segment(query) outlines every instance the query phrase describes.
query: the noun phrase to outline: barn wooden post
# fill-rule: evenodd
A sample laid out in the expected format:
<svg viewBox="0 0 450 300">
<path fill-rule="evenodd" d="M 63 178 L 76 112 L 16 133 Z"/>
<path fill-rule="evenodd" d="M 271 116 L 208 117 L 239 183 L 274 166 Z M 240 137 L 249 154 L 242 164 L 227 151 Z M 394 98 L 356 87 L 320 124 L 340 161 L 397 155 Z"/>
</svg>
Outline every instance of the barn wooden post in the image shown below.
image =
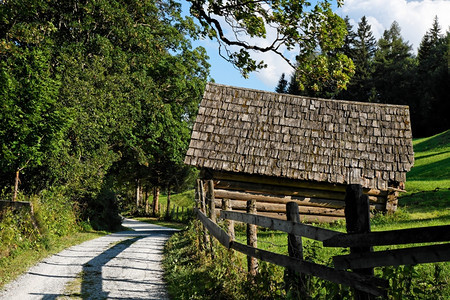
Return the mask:
<svg viewBox="0 0 450 300">
<path fill-rule="evenodd" d="M 368 196 L 363 194 L 361 185 L 352 184 L 347 186 L 345 197 L 345 212 L 347 233 L 367 233 L 371 231 L 370 226 L 370 209 Z M 374 299 L 370 294 L 355 289 L 355 300 L 361 300 Z M 372 251 L 372 247 L 350 247 L 350 253 L 363 253 Z M 356 273 L 372 276 L 374 275 L 373 268 L 368 268 L 366 269 L 358 269 L 352 270 Z"/>
<path fill-rule="evenodd" d="M 203 180 L 199 180 L 199 190 L 200 210 L 201 210 L 203 214 L 207 215 L 206 206 L 205 192 L 204 188 L 204 184 Z M 202 250 L 206 250 L 207 252 L 210 247 L 210 240 L 208 232 L 204 225 L 202 225 L 203 233 L 203 245 Z"/>
<path fill-rule="evenodd" d="M 225 219 L 224 224 L 225 222 L 225 226 L 227 229 L 228 234 L 230 235 L 232 240 L 236 239 L 235 238 L 234 225 L 234 221 Z M 222 202 L 222 210 L 226 211 L 230 211 L 232 210 L 230 202 L 230 199 L 223 199 Z"/>
<path fill-rule="evenodd" d="M 307 294 L 306 287 L 306 277 L 305 275 L 287 268 L 286 293 L 290 289 L 294 291 L 294 296 L 300 299 Z M 292 234 L 288 234 L 288 250 L 289 256 L 298 259 L 303 260 L 302 237 Z M 286 204 L 286 212 L 287 220 L 296 223 L 300 222 L 299 208 L 297 202 L 290 202 Z"/>
<path fill-rule="evenodd" d="M 212 222 L 216 223 L 216 218 L 215 203 L 214 188 L 214 184 L 213 180 L 208 180 L 207 185 L 208 183 L 207 196 L 206 195 L 207 200 L 209 209 L 209 218 L 210 218 Z M 213 248 L 214 244 L 214 243 L 213 239 L 210 239 L 209 245 L 210 243 L 211 257 L 213 260 L 215 256 Z"/>
<path fill-rule="evenodd" d="M 251 247 L 257 248 L 257 226 L 252 224 L 247 224 L 247 245 Z M 248 267 L 248 271 L 251 278 L 253 278 L 256 276 L 258 269 L 258 264 L 257 259 L 251 256 L 247 256 Z M 251 214 L 255 214 L 257 213 L 256 208 L 256 200 L 248 200 L 247 203 L 247 213 Z"/>
<path fill-rule="evenodd" d="M 209 216 L 211 220 L 215 223 L 216 223 L 216 218 L 215 203 L 214 188 L 214 184 L 213 180 L 208 180 L 207 198 L 209 210 Z"/>
</svg>

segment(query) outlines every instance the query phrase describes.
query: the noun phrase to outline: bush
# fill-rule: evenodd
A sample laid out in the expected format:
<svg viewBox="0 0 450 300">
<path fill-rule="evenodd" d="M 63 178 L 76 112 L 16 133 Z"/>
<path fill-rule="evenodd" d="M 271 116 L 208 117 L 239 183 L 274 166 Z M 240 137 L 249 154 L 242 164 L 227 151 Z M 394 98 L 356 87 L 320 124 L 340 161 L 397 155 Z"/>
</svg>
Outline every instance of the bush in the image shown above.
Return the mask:
<svg viewBox="0 0 450 300">
<path fill-rule="evenodd" d="M 13 255 L 18 251 L 26 249 L 38 249 L 42 247 L 48 248 L 54 238 L 68 235 L 79 230 L 76 220 L 76 214 L 68 198 L 64 196 L 60 189 L 42 191 L 39 195 L 28 197 L 22 196 L 22 200 L 31 202 L 33 213 L 30 207 L 25 206 L 17 209 L 7 208 L 0 212 L 0 255 L 1 259 Z"/>
</svg>

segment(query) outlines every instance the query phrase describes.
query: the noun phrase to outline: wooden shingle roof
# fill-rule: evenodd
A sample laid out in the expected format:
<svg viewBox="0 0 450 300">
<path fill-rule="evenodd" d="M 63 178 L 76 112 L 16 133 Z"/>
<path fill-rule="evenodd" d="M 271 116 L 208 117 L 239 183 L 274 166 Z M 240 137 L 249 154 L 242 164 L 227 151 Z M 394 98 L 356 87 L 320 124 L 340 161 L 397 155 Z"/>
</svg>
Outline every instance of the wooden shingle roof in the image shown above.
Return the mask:
<svg viewBox="0 0 450 300">
<path fill-rule="evenodd" d="M 209 168 L 220 171 L 227 171 L 342 184 L 360 184 L 365 188 L 387 189 L 389 181 L 406 182 L 406 173 L 413 165 L 413 152 L 409 110 L 407 106 L 391 105 L 320 99 L 239 88 L 209 83 L 206 88 L 193 129 L 190 145 L 184 163 L 201 168 Z"/>
</svg>

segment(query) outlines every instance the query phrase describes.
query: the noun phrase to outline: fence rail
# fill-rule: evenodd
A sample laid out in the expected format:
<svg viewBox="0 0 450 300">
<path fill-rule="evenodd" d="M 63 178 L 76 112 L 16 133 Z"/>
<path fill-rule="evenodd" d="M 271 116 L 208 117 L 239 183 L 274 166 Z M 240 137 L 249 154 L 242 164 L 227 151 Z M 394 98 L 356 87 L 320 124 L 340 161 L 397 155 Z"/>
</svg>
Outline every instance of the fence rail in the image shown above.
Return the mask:
<svg viewBox="0 0 450 300">
<path fill-rule="evenodd" d="M 363 194 L 361 186 L 357 185 L 349 185 L 345 195 L 345 213 L 347 233 L 339 232 L 305 224 L 298 222 L 299 211 L 297 202 L 287 202 L 286 207 L 288 221 L 255 214 L 256 200 L 247 200 L 247 213 L 232 211 L 228 210 L 227 199 L 223 199 L 223 203 L 219 218 L 227 221 L 228 233 L 217 224 L 216 219 L 214 188 L 213 180 L 209 180 L 207 184 L 198 181 L 196 216 L 206 228 L 204 241 L 209 241 L 208 233 L 215 237 L 226 248 L 233 249 L 247 255 L 249 260 L 249 272 L 258 267 L 253 260 L 258 259 L 285 267 L 292 271 L 313 276 L 355 288 L 355 299 L 369 299 L 368 295 L 383 296 L 387 295 L 388 281 L 373 276 L 373 268 L 380 266 L 399 266 L 397 265 L 450 261 L 450 243 L 372 252 L 372 246 L 446 242 L 450 241 L 450 225 L 376 232 L 370 232 L 370 209 L 368 196 Z M 339 247 L 350 248 L 350 254 L 333 257 L 334 268 L 306 261 L 302 258 L 301 239 L 297 243 L 297 249 L 292 250 L 292 239 L 289 245 L 289 256 L 275 253 L 257 248 L 256 244 L 256 226 L 263 227 L 288 233 L 288 239 L 304 237 L 322 242 L 324 247 Z M 234 234 L 233 221 L 247 223 L 247 245 L 234 241 Z M 289 215 L 297 218 L 289 220 Z"/>
</svg>

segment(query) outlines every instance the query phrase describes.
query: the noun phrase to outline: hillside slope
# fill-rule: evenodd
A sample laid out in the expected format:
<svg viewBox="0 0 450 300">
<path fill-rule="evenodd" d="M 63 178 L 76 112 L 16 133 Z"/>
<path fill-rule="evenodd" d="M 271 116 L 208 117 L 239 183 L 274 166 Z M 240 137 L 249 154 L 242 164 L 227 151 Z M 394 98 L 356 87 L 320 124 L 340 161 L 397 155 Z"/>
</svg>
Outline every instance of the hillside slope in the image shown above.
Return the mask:
<svg viewBox="0 0 450 300">
<path fill-rule="evenodd" d="M 407 193 L 401 195 L 400 202 L 400 206 L 408 206 L 410 211 L 427 211 L 435 217 L 444 214 L 450 215 L 450 129 L 444 132 L 427 138 L 415 139 L 413 143 L 415 155 L 415 161 L 414 166 L 407 176 L 406 188 Z"/>
</svg>

